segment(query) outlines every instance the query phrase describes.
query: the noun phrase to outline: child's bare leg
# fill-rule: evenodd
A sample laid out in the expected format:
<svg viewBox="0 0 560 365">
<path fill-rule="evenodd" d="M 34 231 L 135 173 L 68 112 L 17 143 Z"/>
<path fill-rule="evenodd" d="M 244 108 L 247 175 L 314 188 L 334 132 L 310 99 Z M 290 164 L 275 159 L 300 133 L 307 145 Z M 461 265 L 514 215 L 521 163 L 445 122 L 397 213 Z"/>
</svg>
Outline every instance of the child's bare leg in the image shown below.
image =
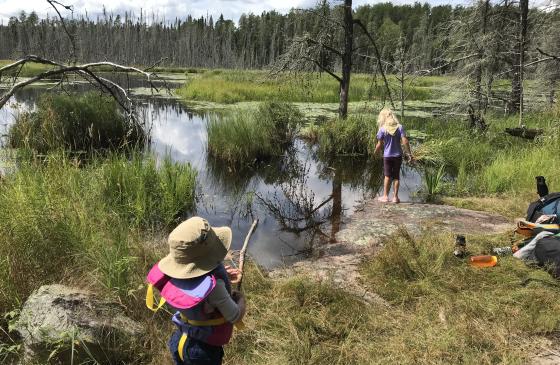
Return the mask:
<svg viewBox="0 0 560 365">
<path fill-rule="evenodd" d="M 398 196 L 399 189 L 400 185 L 400 181 L 399 179 L 395 179 L 394 181 L 393 179 L 393 197 L 392 201 L 395 203 L 400 203 L 400 200 Z"/>
<path fill-rule="evenodd" d="M 391 181 L 390 177 L 385 176 L 384 181 L 384 189 L 383 196 L 379 198 L 379 201 L 384 202 L 388 202 L 389 200 L 389 196 L 388 198 L 390 186 L 391 185 Z"/>
</svg>

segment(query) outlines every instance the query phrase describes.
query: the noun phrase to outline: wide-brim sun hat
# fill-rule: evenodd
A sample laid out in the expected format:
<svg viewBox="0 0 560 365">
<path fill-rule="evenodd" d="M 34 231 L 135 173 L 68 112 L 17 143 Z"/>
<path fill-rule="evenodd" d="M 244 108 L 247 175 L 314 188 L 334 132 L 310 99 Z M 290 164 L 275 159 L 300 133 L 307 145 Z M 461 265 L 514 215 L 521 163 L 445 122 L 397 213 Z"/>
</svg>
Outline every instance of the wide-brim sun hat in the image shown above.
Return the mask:
<svg viewBox="0 0 560 365">
<path fill-rule="evenodd" d="M 200 217 L 193 217 L 183 222 L 171 232 L 168 239 L 169 249 L 169 254 L 161 260 L 158 264 L 159 269 L 165 274 L 173 278 L 182 279 L 187 279 L 197 277 L 205 274 L 213 270 L 223 261 L 229 250 L 232 240 L 232 230 L 228 227 L 211 227 L 207 220 Z"/>
</svg>

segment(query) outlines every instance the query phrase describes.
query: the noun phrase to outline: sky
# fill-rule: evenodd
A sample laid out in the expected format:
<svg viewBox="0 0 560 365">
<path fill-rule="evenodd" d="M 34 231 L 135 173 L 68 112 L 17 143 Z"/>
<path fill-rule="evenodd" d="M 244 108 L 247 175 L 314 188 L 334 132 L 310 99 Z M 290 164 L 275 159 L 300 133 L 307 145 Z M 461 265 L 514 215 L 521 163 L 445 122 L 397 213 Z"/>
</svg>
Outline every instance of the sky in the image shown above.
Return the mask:
<svg viewBox="0 0 560 365">
<path fill-rule="evenodd" d="M 306 8 L 316 4 L 317 0 L 59 0 L 62 4 L 73 5 L 76 13 L 88 13 L 91 19 L 102 12 L 103 4 L 109 13 L 121 14 L 127 11 L 132 11 L 138 15 L 141 8 L 149 14 L 154 13 L 161 18 L 172 20 L 176 17 L 183 18 L 190 14 L 196 17 L 211 15 L 216 18 L 222 13 L 226 19 L 233 19 L 236 23 L 242 13 L 248 13 L 259 14 L 264 11 L 273 9 L 283 13 L 287 12 L 292 8 Z M 6 25 L 10 16 L 16 16 L 23 10 L 27 12 L 36 11 L 40 17 L 55 16 L 54 11 L 45 0 L 0 0 L 0 21 Z M 354 8 L 361 5 L 389 1 L 387 0 L 353 0 Z M 455 4 L 463 3 L 467 0 L 428 0 L 432 4 L 450 3 Z M 401 4 L 414 2 L 414 0 L 399 0 L 394 2 Z M 62 16 L 69 17 L 69 12 L 64 11 Z"/>
</svg>

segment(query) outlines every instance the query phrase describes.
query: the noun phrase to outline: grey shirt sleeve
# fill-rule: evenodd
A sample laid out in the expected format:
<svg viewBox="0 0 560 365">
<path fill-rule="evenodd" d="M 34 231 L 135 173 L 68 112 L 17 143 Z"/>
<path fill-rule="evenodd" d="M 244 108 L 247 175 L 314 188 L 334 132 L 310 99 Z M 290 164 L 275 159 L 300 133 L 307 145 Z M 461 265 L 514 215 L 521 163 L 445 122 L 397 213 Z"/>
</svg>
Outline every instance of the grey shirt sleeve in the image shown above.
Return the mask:
<svg viewBox="0 0 560 365">
<path fill-rule="evenodd" d="M 228 292 L 225 285 L 224 281 L 220 279 L 217 279 L 215 288 L 212 291 L 207 298 L 207 303 L 218 310 L 228 322 L 233 323 L 238 322 L 241 312 L 239 307 Z"/>
</svg>

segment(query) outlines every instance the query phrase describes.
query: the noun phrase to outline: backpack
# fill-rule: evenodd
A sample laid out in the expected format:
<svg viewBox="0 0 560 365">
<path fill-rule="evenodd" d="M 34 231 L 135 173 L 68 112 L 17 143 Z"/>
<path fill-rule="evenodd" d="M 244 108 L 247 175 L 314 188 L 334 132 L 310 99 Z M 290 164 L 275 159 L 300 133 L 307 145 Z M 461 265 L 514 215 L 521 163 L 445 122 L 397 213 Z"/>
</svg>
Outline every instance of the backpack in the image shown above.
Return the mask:
<svg viewBox="0 0 560 365">
<path fill-rule="evenodd" d="M 555 215 L 560 216 L 560 192 L 549 194 L 530 204 L 527 211 L 527 215 L 526 220 L 533 223 L 542 215 Z M 558 216 L 553 223 L 560 223 Z"/>
<path fill-rule="evenodd" d="M 549 236 L 543 238 L 537 242 L 534 252 L 536 258 L 539 266 L 545 267 L 549 270 L 550 274 L 556 278 L 560 278 L 560 237 L 556 236 Z"/>
</svg>

